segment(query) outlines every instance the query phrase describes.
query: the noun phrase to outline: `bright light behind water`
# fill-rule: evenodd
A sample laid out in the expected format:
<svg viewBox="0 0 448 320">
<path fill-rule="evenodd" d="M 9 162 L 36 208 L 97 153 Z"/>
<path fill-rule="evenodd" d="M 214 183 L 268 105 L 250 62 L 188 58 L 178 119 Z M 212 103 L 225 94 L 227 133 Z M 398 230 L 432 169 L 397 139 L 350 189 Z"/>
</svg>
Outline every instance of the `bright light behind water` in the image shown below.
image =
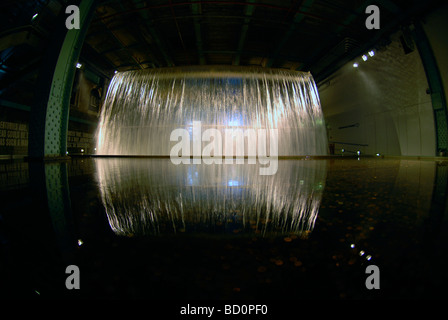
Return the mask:
<svg viewBox="0 0 448 320">
<path fill-rule="evenodd" d="M 278 156 L 315 155 L 324 155 L 327 151 L 327 142 L 323 117 L 317 90 L 312 76 L 308 73 L 271 69 L 228 67 L 150 69 L 115 74 L 110 84 L 102 110 L 97 135 L 97 155 L 127 155 L 168 156 L 175 142 L 170 141 L 170 135 L 173 130 L 181 128 L 191 131 L 193 121 L 200 121 L 203 129 L 214 128 L 219 130 L 232 129 L 278 129 Z M 254 142 L 246 140 L 246 146 Z"/>
</svg>

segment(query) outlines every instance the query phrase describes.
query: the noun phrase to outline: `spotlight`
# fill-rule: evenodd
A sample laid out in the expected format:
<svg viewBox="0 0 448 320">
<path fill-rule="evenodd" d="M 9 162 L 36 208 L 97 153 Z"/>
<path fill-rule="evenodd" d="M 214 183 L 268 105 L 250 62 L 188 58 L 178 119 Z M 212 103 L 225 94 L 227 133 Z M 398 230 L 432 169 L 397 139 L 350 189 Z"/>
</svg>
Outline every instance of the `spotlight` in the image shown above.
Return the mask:
<svg viewBox="0 0 448 320">
<path fill-rule="evenodd" d="M 357 68 L 359 66 L 358 63 L 354 63 L 353 66 L 355 68 Z"/>
<path fill-rule="evenodd" d="M 367 61 L 368 58 L 367 55 L 363 55 L 362 57 L 363 61 Z"/>
<path fill-rule="evenodd" d="M 375 52 L 372 50 L 368 52 L 369 56 L 372 57 L 375 55 Z"/>
<path fill-rule="evenodd" d="M 82 64 L 78 62 L 76 65 L 76 68 L 81 69 L 82 68 Z"/>
</svg>

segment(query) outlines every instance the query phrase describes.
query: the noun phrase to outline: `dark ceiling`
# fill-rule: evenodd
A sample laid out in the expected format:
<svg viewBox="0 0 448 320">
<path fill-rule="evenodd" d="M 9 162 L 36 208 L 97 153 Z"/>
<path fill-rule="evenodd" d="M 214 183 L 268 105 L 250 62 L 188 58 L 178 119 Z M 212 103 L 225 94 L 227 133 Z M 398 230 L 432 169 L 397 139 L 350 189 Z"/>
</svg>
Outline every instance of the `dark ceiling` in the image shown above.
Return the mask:
<svg viewBox="0 0 448 320">
<path fill-rule="evenodd" d="M 149 1 L 133 0 L 100 0 L 87 33 L 80 59 L 96 72 L 109 77 L 115 71 L 189 65 L 250 65 L 310 71 L 317 81 L 322 80 L 348 61 L 372 48 L 378 48 L 387 43 L 390 34 L 410 24 L 415 19 L 438 6 L 442 1 L 409 1 L 315 0 L 248 0 L 244 1 L 154 0 Z M 63 0 L 2 0 L 0 7 L 0 97 L 15 87 L 31 86 L 36 76 L 45 47 L 50 43 L 57 14 L 65 13 L 65 7 L 71 3 Z M 368 30 L 365 26 L 366 15 L 365 10 L 370 3 L 380 7 L 380 30 Z"/>
</svg>

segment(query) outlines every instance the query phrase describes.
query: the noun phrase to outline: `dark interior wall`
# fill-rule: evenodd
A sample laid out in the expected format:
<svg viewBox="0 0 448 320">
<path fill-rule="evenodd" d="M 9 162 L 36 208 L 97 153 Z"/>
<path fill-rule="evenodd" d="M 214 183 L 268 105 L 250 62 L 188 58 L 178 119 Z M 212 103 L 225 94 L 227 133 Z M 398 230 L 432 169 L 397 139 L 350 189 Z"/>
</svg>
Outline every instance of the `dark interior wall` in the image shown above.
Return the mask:
<svg viewBox="0 0 448 320">
<path fill-rule="evenodd" d="M 81 69 L 77 69 L 74 82 L 70 104 L 70 118 L 69 123 L 67 147 L 69 154 L 80 153 L 92 153 L 94 150 L 94 135 L 96 128 L 100 107 L 107 87 L 107 80 L 99 76 L 85 67 Z M 0 158 L 21 157 L 28 155 L 28 134 L 29 112 L 32 101 L 30 99 L 26 100 L 15 101 L 14 96 L 10 99 L 7 97 L 0 100 Z"/>
<path fill-rule="evenodd" d="M 13 108 L 11 104 L 4 101 L 0 101 L 1 106 L 0 107 L 0 156 L 21 155 L 26 155 L 28 147 L 28 117 L 29 111 L 18 109 L 21 105 L 13 105 L 17 108 Z M 4 106 L 6 104 L 9 106 Z"/>
</svg>

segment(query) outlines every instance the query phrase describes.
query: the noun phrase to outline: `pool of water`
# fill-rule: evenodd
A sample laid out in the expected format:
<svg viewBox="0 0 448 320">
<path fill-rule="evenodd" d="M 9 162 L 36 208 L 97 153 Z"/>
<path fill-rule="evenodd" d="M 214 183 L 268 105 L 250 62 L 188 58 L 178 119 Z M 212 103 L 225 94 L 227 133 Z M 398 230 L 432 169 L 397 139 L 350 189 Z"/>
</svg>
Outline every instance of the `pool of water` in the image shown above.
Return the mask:
<svg viewBox="0 0 448 320">
<path fill-rule="evenodd" d="M 447 194 L 448 162 L 391 158 L 339 158 L 279 160 L 277 174 L 270 176 L 259 176 L 258 165 L 173 165 L 169 159 L 127 158 L 95 158 L 83 157 L 64 162 L 46 163 L 14 161 L 0 163 L 1 195 L 0 231 L 1 251 L 0 265 L 1 293 L 3 297 L 32 298 L 130 298 L 175 299 L 396 299 L 447 298 L 448 275 Z M 69 276 L 65 269 L 71 264 L 79 268 L 79 289 L 67 290 L 66 281 Z M 377 266 L 378 273 L 365 273 L 370 265 Z M 376 288 L 368 289 L 365 282 L 375 283 Z"/>
</svg>

